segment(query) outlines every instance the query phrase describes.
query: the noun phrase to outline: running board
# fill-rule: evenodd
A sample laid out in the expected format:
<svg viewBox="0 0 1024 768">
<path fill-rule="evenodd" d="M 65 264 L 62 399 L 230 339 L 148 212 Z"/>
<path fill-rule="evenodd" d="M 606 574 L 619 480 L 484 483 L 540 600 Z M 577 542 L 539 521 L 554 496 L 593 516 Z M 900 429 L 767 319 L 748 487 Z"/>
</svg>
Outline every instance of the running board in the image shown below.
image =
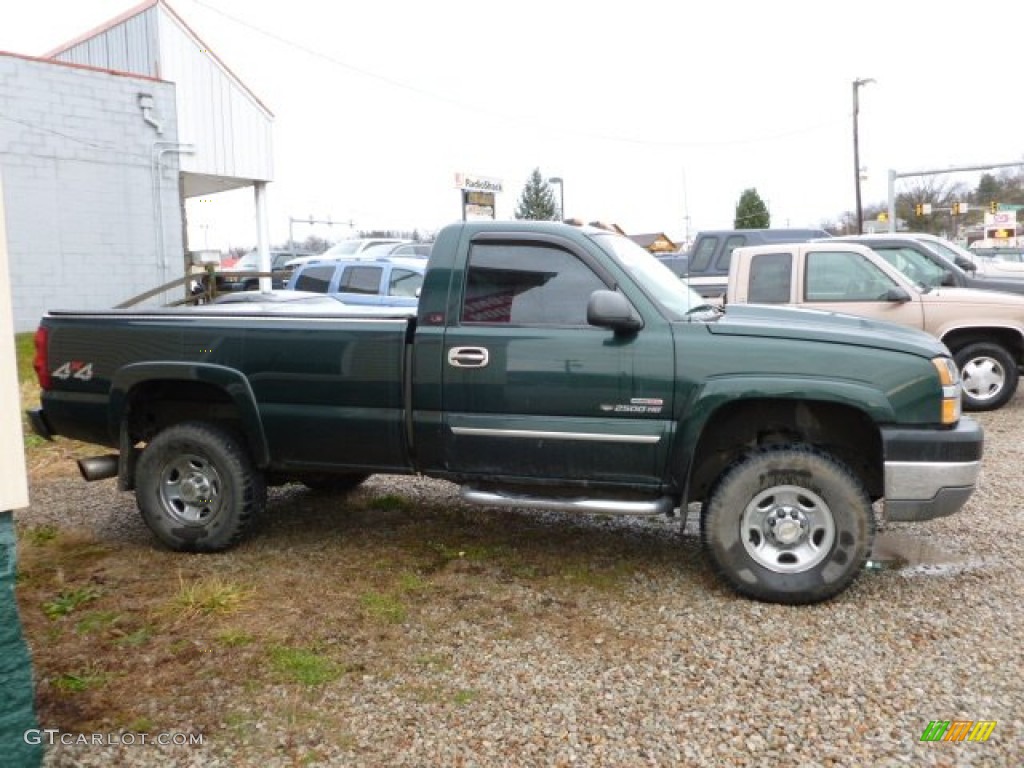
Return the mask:
<svg viewBox="0 0 1024 768">
<path fill-rule="evenodd" d="M 461 496 L 465 501 L 486 506 L 494 506 L 618 515 L 672 515 L 674 507 L 673 498 L 666 496 L 656 499 L 636 501 L 611 499 L 547 497 L 496 491 L 486 491 L 464 485 L 460 490 Z"/>
</svg>

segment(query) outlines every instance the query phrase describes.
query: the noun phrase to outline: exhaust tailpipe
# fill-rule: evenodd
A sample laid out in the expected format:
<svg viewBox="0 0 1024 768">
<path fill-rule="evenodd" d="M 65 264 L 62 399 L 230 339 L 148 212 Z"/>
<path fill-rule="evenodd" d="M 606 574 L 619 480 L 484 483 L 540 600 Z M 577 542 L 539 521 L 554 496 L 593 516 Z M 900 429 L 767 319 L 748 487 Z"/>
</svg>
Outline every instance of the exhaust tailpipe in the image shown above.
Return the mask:
<svg viewBox="0 0 1024 768">
<path fill-rule="evenodd" d="M 115 454 L 109 454 L 103 456 L 87 458 L 78 460 L 77 464 L 83 478 L 87 481 L 94 481 L 117 477 L 119 469 L 119 456 Z"/>
</svg>

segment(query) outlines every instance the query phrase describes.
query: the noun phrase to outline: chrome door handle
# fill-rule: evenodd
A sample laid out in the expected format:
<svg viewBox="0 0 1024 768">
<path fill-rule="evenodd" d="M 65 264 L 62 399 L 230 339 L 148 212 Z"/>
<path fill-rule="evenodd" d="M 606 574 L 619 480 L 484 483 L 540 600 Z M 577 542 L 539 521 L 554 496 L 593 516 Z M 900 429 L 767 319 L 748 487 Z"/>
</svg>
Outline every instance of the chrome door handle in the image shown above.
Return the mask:
<svg viewBox="0 0 1024 768">
<path fill-rule="evenodd" d="M 454 367 L 465 368 L 479 368 L 486 367 L 489 362 L 489 353 L 486 348 L 476 347 L 453 347 L 448 351 L 447 358 L 449 364 Z"/>
</svg>

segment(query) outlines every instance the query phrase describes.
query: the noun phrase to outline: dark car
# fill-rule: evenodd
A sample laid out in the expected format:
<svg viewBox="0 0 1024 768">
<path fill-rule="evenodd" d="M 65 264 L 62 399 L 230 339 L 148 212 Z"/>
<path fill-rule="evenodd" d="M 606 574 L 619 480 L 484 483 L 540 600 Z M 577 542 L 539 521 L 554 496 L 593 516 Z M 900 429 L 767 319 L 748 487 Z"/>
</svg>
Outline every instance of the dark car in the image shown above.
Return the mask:
<svg viewBox="0 0 1024 768">
<path fill-rule="evenodd" d="M 954 261 L 941 254 L 928 243 L 911 234 L 892 233 L 843 236 L 829 239 L 830 242 L 851 242 L 868 246 L 911 279 L 928 286 L 947 286 L 1000 291 L 1024 295 L 1024 280 L 1017 278 L 995 277 L 977 274 L 975 265 L 967 259 L 959 258 Z"/>
<path fill-rule="evenodd" d="M 737 229 L 702 231 L 698 234 L 692 247 L 684 256 L 686 263 L 677 265 L 685 268 L 681 275 L 691 287 L 705 297 L 717 297 L 725 294 L 728 281 L 729 265 L 732 252 L 736 247 L 780 243 L 804 242 L 830 235 L 827 231 L 819 229 L 781 228 L 777 229 Z"/>
<path fill-rule="evenodd" d="M 260 261 L 258 251 L 254 249 L 237 261 L 233 266 L 220 271 L 217 276 L 216 281 L 218 292 L 257 290 L 259 286 L 259 277 L 254 273 L 258 273 L 260 269 Z M 307 251 L 273 250 L 270 252 L 271 270 L 281 274 L 272 276 L 272 288 L 284 288 L 289 276 L 285 268 L 286 263 L 292 259 L 312 255 Z"/>
<path fill-rule="evenodd" d="M 687 274 L 689 259 L 688 254 L 678 252 L 676 253 L 670 253 L 662 255 L 658 255 L 659 261 L 667 267 L 676 275 L 681 278 Z"/>
</svg>

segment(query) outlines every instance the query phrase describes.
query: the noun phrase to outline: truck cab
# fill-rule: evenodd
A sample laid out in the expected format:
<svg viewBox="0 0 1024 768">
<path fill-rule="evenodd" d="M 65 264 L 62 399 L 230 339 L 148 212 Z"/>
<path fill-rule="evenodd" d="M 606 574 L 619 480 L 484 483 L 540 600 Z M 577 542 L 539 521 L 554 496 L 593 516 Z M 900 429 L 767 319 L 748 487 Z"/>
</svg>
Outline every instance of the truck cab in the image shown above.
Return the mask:
<svg viewBox="0 0 1024 768">
<path fill-rule="evenodd" d="M 798 242 L 831 236 L 827 231 L 819 229 L 780 228 L 776 229 L 741 229 L 702 231 L 697 236 L 692 247 L 687 253 L 685 266 L 680 275 L 695 290 L 703 296 L 712 298 L 724 296 L 727 287 L 730 261 L 733 250 L 738 247 L 778 243 Z"/>
</svg>

